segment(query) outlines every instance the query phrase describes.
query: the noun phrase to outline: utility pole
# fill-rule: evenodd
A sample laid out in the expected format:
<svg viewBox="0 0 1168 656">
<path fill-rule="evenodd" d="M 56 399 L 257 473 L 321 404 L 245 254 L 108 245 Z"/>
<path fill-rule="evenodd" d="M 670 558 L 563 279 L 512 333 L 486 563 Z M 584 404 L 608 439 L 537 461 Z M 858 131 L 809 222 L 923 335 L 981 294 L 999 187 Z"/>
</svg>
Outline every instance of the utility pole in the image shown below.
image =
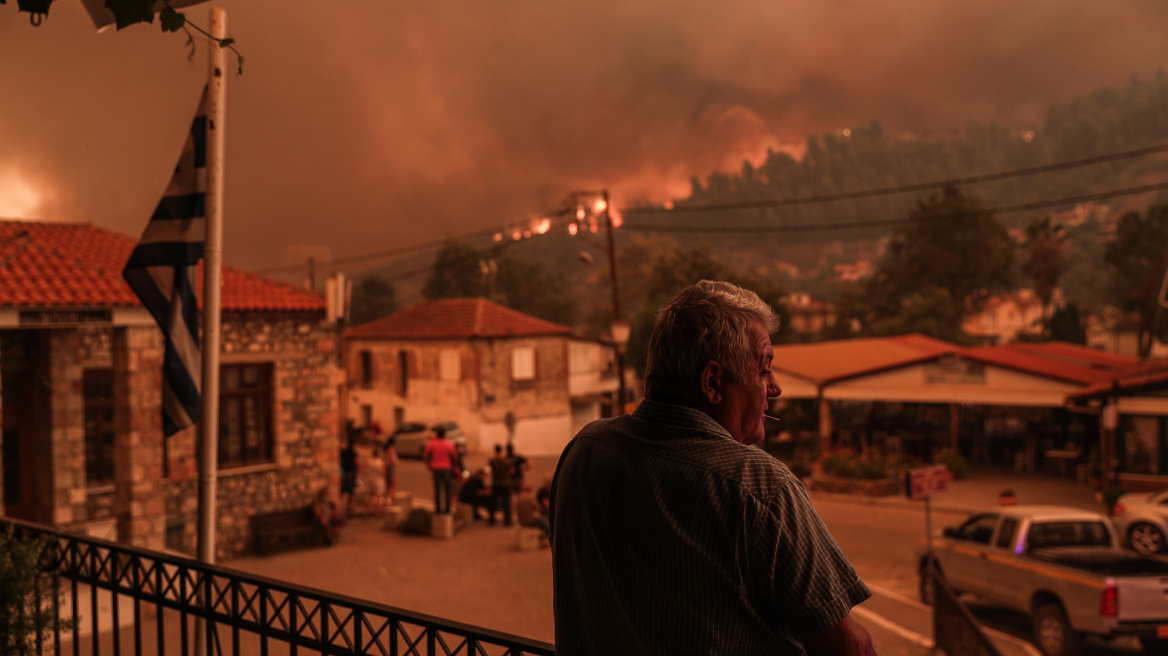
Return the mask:
<svg viewBox="0 0 1168 656">
<path fill-rule="evenodd" d="M 630 324 L 623 319 L 621 310 L 614 238 L 614 225 L 610 205 L 608 189 L 597 191 L 579 191 L 569 194 L 570 201 L 576 208 L 576 221 L 582 221 L 587 214 L 603 216 L 606 232 L 606 247 L 609 268 L 612 311 L 611 340 L 615 346 L 618 383 L 618 388 L 613 410 L 614 415 L 624 414 L 626 403 L 627 393 L 624 373 L 625 365 L 625 350 L 630 334 Z M 583 206 L 582 199 L 590 197 L 597 200 L 587 209 Z M 593 220 L 592 227 L 597 227 Z M 580 229 L 581 237 L 584 231 Z"/>
<path fill-rule="evenodd" d="M 618 400 L 614 414 L 618 416 L 624 414 L 627 400 L 625 377 L 625 348 L 629 335 L 628 324 L 623 319 L 621 310 L 614 239 L 614 228 L 610 210 L 609 195 L 606 188 L 601 192 L 607 237 L 607 250 L 609 265 L 613 314 L 612 331 L 612 336 L 616 346 L 616 356 L 618 380 Z"/>
</svg>

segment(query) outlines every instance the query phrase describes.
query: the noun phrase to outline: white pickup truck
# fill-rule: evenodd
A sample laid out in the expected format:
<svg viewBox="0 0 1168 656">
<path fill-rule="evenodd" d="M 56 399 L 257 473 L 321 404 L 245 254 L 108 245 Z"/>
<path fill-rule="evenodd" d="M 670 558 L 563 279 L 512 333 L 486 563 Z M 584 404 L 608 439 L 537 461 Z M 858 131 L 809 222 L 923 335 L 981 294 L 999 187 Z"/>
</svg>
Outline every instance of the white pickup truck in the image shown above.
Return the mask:
<svg viewBox="0 0 1168 656">
<path fill-rule="evenodd" d="M 1074 508 L 1054 506 L 1019 506 L 976 513 L 959 526 L 946 528 L 933 544 L 935 564 L 956 591 L 972 593 L 988 601 L 1029 614 L 1033 622 L 1035 643 L 1048 656 L 1070 656 L 1078 651 L 1086 634 L 1110 637 L 1137 635 L 1147 654 L 1168 655 L 1168 561 L 1123 553 L 1110 522 L 1101 514 Z M 922 602 L 932 604 L 935 584 L 928 574 L 928 553 L 923 549 L 917 554 Z"/>
</svg>

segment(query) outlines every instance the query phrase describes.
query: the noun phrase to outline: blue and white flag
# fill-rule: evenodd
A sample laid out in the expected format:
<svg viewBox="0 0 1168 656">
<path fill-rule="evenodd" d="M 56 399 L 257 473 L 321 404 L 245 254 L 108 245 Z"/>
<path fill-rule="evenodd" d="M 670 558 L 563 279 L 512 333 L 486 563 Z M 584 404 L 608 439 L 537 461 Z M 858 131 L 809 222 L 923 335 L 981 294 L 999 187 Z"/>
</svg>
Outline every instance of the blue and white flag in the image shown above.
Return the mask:
<svg viewBox="0 0 1168 656">
<path fill-rule="evenodd" d="M 170 183 L 123 271 L 123 276 L 163 331 L 165 342 L 162 400 L 164 434 L 168 436 L 197 423 L 200 417 L 201 366 L 196 289 L 198 262 L 204 253 L 207 176 L 206 166 L 207 92 L 205 88 L 197 114 Z"/>
</svg>

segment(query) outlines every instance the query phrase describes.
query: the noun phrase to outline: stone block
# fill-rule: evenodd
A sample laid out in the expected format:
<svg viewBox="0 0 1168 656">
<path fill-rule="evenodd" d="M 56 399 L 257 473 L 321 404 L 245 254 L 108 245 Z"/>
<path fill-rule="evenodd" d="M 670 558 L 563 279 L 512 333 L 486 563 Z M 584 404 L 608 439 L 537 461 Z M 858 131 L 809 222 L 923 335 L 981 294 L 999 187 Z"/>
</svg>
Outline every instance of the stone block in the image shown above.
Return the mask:
<svg viewBox="0 0 1168 656">
<path fill-rule="evenodd" d="M 397 530 L 405 514 L 400 506 L 392 506 L 385 509 L 383 520 L 383 528 L 386 530 Z"/>
<path fill-rule="evenodd" d="M 472 515 L 474 508 L 471 504 L 460 503 L 454 510 L 454 515 L 457 522 L 464 524 L 468 523 L 473 519 Z"/>
<path fill-rule="evenodd" d="M 444 539 L 452 538 L 454 534 L 454 525 L 453 516 L 449 514 L 433 514 L 431 517 L 431 533 L 432 537 Z"/>
<path fill-rule="evenodd" d="M 414 508 L 413 498 L 411 493 L 398 491 L 395 497 L 396 507 L 400 508 L 403 514 L 404 515 L 408 515 L 410 511 Z"/>
</svg>

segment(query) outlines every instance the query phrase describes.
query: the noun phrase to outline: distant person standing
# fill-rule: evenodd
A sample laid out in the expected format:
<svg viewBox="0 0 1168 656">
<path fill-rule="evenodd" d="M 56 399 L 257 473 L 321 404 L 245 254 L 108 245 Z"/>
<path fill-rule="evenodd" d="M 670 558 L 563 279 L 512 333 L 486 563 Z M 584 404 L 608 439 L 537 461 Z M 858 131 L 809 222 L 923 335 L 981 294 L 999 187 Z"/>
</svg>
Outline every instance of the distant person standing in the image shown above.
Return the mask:
<svg viewBox="0 0 1168 656">
<path fill-rule="evenodd" d="M 434 429 L 434 437 L 427 444 L 422 455 L 432 474 L 434 486 L 434 496 L 435 514 L 449 514 L 451 506 L 451 497 L 456 476 L 460 475 L 462 470 L 460 458 L 455 444 L 445 438 L 446 429 L 440 426 Z"/>
<path fill-rule="evenodd" d="M 506 444 L 506 454 L 511 463 L 512 471 L 512 491 L 514 495 L 518 495 L 521 491 L 523 486 L 526 472 L 530 469 L 530 463 L 526 457 L 516 454 L 512 443 Z"/>
<path fill-rule="evenodd" d="M 394 505 L 396 501 L 396 469 L 398 461 L 396 450 L 396 433 L 391 433 L 384 441 L 382 445 L 384 453 L 385 469 L 385 494 L 387 505 Z M 382 430 L 380 424 L 375 421 L 370 426 L 375 438 L 380 441 Z"/>
<path fill-rule="evenodd" d="M 513 460 L 504 454 L 502 445 L 496 444 L 494 448 L 495 456 L 489 461 L 492 477 L 492 510 L 488 525 L 495 525 L 495 511 L 501 509 L 504 516 L 504 522 L 507 527 L 512 525 L 512 500 L 514 465 Z"/>
<path fill-rule="evenodd" d="M 342 473 L 341 488 L 342 503 L 346 518 L 352 514 L 353 495 L 357 484 L 358 476 L 359 460 L 354 444 L 354 434 L 349 432 L 347 446 L 340 453 L 340 464 Z"/>
</svg>

